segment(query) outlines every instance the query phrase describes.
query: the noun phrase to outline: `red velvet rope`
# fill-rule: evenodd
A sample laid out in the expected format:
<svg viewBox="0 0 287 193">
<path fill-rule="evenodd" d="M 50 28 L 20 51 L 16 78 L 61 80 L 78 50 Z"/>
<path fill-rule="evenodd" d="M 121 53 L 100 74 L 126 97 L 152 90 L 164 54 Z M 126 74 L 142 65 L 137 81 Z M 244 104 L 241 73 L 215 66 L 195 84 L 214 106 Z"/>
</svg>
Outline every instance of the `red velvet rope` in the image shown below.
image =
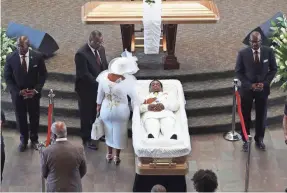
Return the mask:
<svg viewBox="0 0 287 193">
<path fill-rule="evenodd" d="M 51 132 L 52 120 L 53 104 L 49 104 L 48 111 L 48 123 L 47 134 L 46 143 L 46 147 L 50 144 Z"/>
<path fill-rule="evenodd" d="M 242 114 L 241 103 L 241 99 L 238 91 L 235 91 L 236 98 L 237 102 L 237 107 L 239 116 L 242 129 L 243 134 L 246 141 L 250 140 L 249 139 L 246 129 L 244 119 Z"/>
</svg>

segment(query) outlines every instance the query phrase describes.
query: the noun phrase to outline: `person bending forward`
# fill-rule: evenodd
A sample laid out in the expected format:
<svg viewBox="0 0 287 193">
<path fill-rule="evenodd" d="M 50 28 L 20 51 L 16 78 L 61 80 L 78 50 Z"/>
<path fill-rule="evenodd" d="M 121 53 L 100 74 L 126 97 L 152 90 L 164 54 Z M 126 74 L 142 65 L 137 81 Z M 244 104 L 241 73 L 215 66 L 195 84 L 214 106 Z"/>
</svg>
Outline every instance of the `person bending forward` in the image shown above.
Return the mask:
<svg viewBox="0 0 287 193">
<path fill-rule="evenodd" d="M 100 116 L 104 124 L 106 141 L 106 145 L 108 146 L 108 150 L 106 158 L 109 163 L 112 159 L 117 166 L 120 162 L 120 151 L 127 147 L 127 133 L 128 121 L 130 116 L 130 112 L 128 100 L 127 96 L 129 96 L 133 102 L 133 103 L 137 101 L 136 88 L 136 78 L 132 75 L 138 71 L 136 60 L 134 57 L 123 57 L 121 58 L 116 58 L 111 61 L 109 65 L 109 70 L 104 71 L 98 76 L 97 80 L 99 83 L 97 99 L 97 112 L 100 112 Z M 113 157 L 113 149 L 116 149 L 116 155 Z"/>
</svg>

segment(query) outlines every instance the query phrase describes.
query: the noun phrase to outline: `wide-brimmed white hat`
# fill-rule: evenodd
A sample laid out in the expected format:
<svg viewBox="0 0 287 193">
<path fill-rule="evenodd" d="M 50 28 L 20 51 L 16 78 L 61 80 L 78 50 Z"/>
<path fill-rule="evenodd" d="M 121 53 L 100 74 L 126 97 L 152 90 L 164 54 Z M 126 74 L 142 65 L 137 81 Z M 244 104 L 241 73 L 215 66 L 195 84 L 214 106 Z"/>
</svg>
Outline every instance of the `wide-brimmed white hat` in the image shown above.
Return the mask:
<svg viewBox="0 0 287 193">
<path fill-rule="evenodd" d="M 109 72 L 112 73 L 119 75 L 130 74 L 134 74 L 139 70 L 137 62 L 137 58 L 135 57 L 117 57 L 110 61 L 109 66 Z"/>
</svg>

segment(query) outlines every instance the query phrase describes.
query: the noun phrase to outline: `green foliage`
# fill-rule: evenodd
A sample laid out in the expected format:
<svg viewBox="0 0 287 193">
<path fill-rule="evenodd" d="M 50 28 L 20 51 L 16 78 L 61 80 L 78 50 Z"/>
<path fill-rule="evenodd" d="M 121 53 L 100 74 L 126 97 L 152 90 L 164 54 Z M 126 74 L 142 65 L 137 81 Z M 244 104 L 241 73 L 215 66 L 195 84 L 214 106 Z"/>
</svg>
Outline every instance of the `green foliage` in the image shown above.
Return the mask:
<svg viewBox="0 0 287 193">
<path fill-rule="evenodd" d="M 2 28 L 1 29 L 1 89 L 2 87 L 5 91 L 6 85 L 3 77 L 4 67 L 6 60 L 7 55 L 8 55 L 16 49 L 16 39 L 12 39 L 7 37 L 6 34 L 6 30 Z"/>
<path fill-rule="evenodd" d="M 144 1 L 150 5 L 153 3 L 155 3 L 155 0 L 146 0 Z"/>
<path fill-rule="evenodd" d="M 272 28 L 270 28 L 273 32 L 273 34 L 271 38 L 272 42 L 272 44 L 271 48 L 274 50 L 277 64 L 278 66 L 278 71 L 273 81 L 273 83 L 282 82 L 281 88 L 285 91 L 287 90 L 287 22 L 285 14 L 283 17 L 277 17 L 275 23 L 273 20 L 271 23 Z"/>
</svg>

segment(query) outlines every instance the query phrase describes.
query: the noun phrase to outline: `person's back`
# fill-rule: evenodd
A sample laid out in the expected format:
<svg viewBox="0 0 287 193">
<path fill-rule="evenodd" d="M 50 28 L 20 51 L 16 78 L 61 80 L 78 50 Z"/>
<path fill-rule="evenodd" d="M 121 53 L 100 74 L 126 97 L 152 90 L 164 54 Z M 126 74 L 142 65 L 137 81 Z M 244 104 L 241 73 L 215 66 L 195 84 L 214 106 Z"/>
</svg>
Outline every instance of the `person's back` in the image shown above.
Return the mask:
<svg viewBox="0 0 287 193">
<path fill-rule="evenodd" d="M 85 175 L 86 171 L 85 155 L 84 154 L 83 148 L 74 146 L 70 142 L 66 141 L 58 141 L 43 151 L 43 160 L 44 162 L 42 167 L 44 177 L 47 179 L 47 191 L 55 191 L 60 192 L 67 191 L 72 192 L 76 191 L 78 192 L 82 191 L 81 178 Z"/>
</svg>

